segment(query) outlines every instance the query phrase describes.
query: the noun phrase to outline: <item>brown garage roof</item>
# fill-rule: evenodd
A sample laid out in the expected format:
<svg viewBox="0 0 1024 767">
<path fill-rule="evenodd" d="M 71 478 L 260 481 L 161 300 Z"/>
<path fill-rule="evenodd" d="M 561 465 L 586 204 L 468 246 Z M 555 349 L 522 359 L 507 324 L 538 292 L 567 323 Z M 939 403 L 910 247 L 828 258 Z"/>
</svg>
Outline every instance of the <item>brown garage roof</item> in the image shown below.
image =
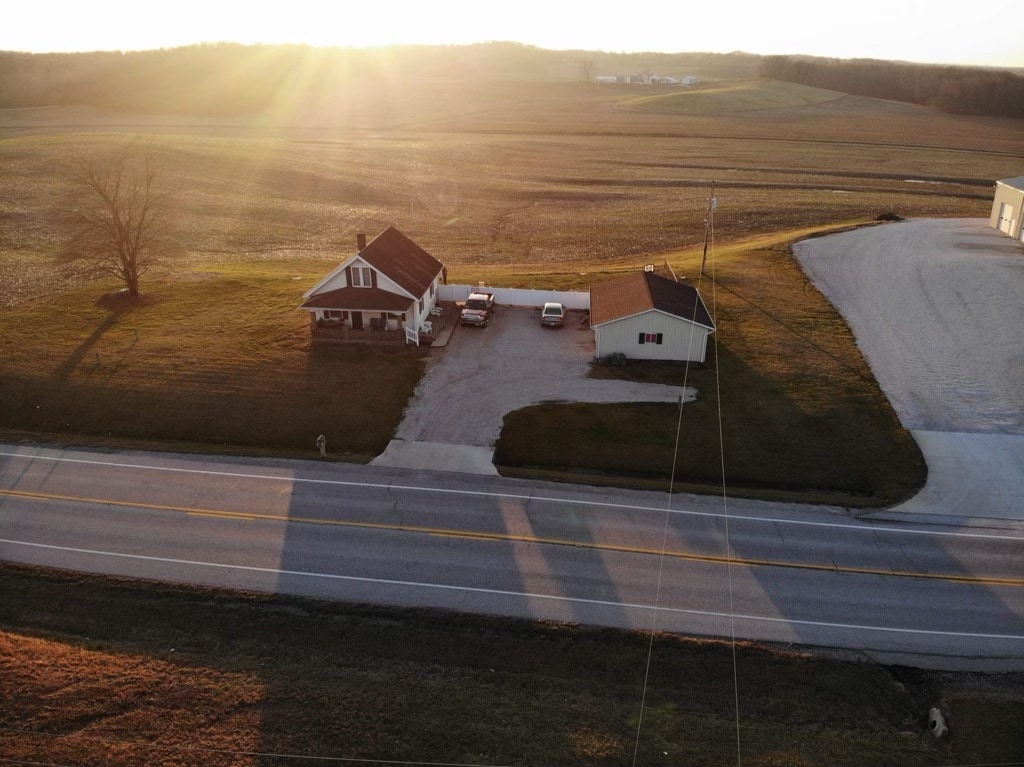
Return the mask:
<svg viewBox="0 0 1024 767">
<path fill-rule="evenodd" d="M 697 290 L 690 286 L 653 273 L 654 272 L 636 272 L 591 287 L 591 303 L 590 318 L 592 327 L 651 310 L 657 310 L 714 330 L 715 326 Z"/>
</svg>

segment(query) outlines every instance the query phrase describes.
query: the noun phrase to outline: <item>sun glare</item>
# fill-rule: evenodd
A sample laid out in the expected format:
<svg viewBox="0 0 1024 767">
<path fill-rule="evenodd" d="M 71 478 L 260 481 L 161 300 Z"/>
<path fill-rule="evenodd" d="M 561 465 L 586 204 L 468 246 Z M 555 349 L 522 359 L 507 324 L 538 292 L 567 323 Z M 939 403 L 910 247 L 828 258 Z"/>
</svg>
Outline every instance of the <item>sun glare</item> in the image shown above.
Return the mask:
<svg viewBox="0 0 1024 767">
<path fill-rule="evenodd" d="M 695 51 L 800 54 L 846 58 L 864 57 L 926 62 L 1024 66 L 1024 52 L 1013 25 L 992 23 L 1001 16 L 1016 18 L 1015 3 L 993 0 L 984 14 L 964 14 L 962 4 L 948 1 L 894 3 L 881 0 L 863 0 L 853 6 L 833 6 L 823 15 L 817 3 L 793 0 L 770 4 L 737 0 L 725 11 L 722 6 L 651 0 L 636 12 L 609 11 L 591 2 L 523 0 L 511 5 L 467 5 L 457 0 L 436 0 L 432 3 L 389 0 L 361 4 L 348 0 L 294 0 L 246 5 L 188 0 L 148 9 L 144 20 L 134 24 L 107 23 L 106 19 L 142 19 L 128 0 L 97 0 L 93 3 L 70 3 L 65 0 L 38 0 L 13 9 L 0 31 L 0 49 L 27 51 L 143 50 L 213 42 L 282 44 L 296 43 L 322 47 L 375 47 L 393 44 L 463 44 L 501 40 L 563 50 L 576 49 L 618 52 L 653 51 L 680 52 Z"/>
</svg>

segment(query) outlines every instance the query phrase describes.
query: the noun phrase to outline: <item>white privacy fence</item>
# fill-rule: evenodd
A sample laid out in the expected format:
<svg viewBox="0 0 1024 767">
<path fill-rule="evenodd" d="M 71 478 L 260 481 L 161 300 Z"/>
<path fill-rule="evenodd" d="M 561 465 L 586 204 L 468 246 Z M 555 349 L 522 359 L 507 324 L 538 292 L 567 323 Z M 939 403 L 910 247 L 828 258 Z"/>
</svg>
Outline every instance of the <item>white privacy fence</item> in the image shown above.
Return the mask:
<svg viewBox="0 0 1024 767">
<path fill-rule="evenodd" d="M 464 301 L 470 292 L 482 291 L 494 294 L 496 304 L 503 305 L 529 307 L 540 307 L 547 302 L 559 302 L 569 309 L 581 310 L 590 308 L 590 291 L 560 291 L 516 288 L 502 288 L 464 285 L 440 285 L 438 293 L 439 299 L 443 301 Z"/>
</svg>

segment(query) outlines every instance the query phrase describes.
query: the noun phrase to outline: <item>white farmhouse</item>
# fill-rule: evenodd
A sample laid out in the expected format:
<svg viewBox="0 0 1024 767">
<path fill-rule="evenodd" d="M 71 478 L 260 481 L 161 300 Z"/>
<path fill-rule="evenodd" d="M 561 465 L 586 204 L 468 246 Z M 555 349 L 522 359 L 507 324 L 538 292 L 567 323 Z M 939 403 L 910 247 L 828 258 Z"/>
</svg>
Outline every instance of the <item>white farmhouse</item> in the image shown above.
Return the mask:
<svg viewBox="0 0 1024 767">
<path fill-rule="evenodd" d="M 706 359 L 707 338 L 715 330 L 715 326 L 697 289 L 647 270 L 637 272 L 591 287 L 590 323 L 595 335 L 595 354 L 599 359 L 618 352 L 630 359 L 673 360 L 702 362 Z"/>
<path fill-rule="evenodd" d="M 432 311 L 438 300 L 438 287 L 447 279 L 444 265 L 395 228 L 390 225 L 367 244 L 364 234 L 357 234 L 357 250 L 306 293 L 301 308 L 309 313 L 313 340 L 341 343 L 405 343 L 409 333 L 430 335 Z"/>
</svg>

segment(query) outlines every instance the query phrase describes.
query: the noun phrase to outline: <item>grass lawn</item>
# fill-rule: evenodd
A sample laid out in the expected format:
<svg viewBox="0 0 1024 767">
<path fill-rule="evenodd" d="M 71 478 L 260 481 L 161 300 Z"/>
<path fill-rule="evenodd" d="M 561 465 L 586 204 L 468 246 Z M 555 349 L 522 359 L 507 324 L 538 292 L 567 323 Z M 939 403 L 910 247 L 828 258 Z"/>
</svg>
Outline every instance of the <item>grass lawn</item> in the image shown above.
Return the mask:
<svg viewBox="0 0 1024 767">
<path fill-rule="evenodd" d="M 553 477 L 560 473 L 577 480 L 666 487 L 672 474 L 678 428 L 679 444 L 675 470 L 675 490 L 720 493 L 725 488 L 730 495 L 865 507 L 893 504 L 914 494 L 924 483 L 927 468 L 912 436 L 902 427 L 861 356 L 844 321 L 803 275 L 784 244 L 726 250 L 713 259 L 715 282 L 705 278 L 699 286 L 719 328 L 709 341 L 709 361 L 700 365 L 633 361 L 622 367 L 594 364 L 591 375 L 691 386 L 698 390 L 698 400 L 681 408 L 665 404 L 542 404 L 507 415 L 494 459 L 509 475 Z M 678 274 L 699 275 L 700 254 L 681 254 L 672 260 Z"/>
<path fill-rule="evenodd" d="M 360 461 L 380 453 L 387 444 L 422 371 L 426 352 L 414 348 L 311 348 L 306 314 L 295 310 L 302 286 L 310 284 L 322 263 L 302 263 L 294 259 L 194 266 L 186 275 L 168 275 L 148 280 L 146 296 L 137 304 L 120 302 L 92 285 L 63 292 L 56 308 L 50 300 L 31 301 L 0 320 L 0 352 L 6 361 L 0 373 L 0 420 L 10 439 L 33 433 L 64 442 L 113 445 L 140 444 L 175 449 L 315 456 L 317 435 L 326 434 L 331 457 Z"/>
<path fill-rule="evenodd" d="M 736 765 L 738 739 L 744 765 L 925 766 L 1015 762 L 1024 752 L 1024 708 L 1020 675 L 958 675 L 916 671 L 747 644 L 736 647 L 735 670 L 741 699 L 737 711 L 733 691 L 733 655 L 728 643 L 638 634 L 439 613 L 341 605 L 70 575 L 0 564 L 0 753 L 10 760 L 83 765 L 287 765 L 303 761 L 269 754 L 386 762 L 529 765 L 617 765 L 641 765 Z M 942 705 L 955 736 L 938 742 L 926 730 L 927 709 Z M 651 667 L 642 718 L 640 708 L 648 649 Z"/>
</svg>

